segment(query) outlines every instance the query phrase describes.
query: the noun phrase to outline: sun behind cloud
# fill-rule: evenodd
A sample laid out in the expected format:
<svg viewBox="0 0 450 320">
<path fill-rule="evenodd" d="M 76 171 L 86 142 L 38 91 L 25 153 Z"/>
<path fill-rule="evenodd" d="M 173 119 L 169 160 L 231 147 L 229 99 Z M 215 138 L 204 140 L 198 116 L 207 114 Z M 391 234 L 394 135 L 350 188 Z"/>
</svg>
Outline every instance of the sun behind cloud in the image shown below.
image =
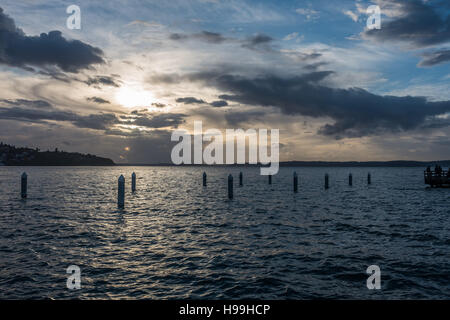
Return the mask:
<svg viewBox="0 0 450 320">
<path fill-rule="evenodd" d="M 147 107 L 151 105 L 156 100 L 150 91 L 146 90 L 139 86 L 130 86 L 126 85 L 118 89 L 115 97 L 117 102 L 121 105 L 128 108 L 143 107 Z"/>
</svg>

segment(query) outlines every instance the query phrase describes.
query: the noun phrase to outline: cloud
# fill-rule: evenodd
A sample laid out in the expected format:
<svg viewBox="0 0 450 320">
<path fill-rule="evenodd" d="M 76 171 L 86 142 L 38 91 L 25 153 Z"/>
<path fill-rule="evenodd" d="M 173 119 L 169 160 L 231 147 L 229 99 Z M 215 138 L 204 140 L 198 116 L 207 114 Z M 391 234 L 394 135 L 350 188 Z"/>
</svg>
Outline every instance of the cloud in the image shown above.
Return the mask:
<svg viewBox="0 0 450 320">
<path fill-rule="evenodd" d="M 185 119 L 186 115 L 178 113 L 160 113 L 156 114 L 141 114 L 132 121 L 131 124 L 142 127 L 153 128 L 166 128 L 164 127 L 176 128 L 185 122 L 184 117 Z"/>
<path fill-rule="evenodd" d="M 102 85 L 116 87 L 120 87 L 120 85 L 116 82 L 115 77 L 111 76 L 96 76 L 92 77 L 89 77 L 88 80 L 84 81 L 87 85 L 99 87 L 99 85 Z"/>
<path fill-rule="evenodd" d="M 21 106 L 25 107 L 38 108 L 38 109 L 43 108 L 52 108 L 52 106 L 49 102 L 42 100 L 33 100 L 19 99 L 13 100 L 1 99 L 0 102 L 1 103 L 12 106 Z"/>
<path fill-rule="evenodd" d="M 319 67 L 327 65 L 329 63 L 323 62 L 319 62 L 310 64 L 304 66 L 304 69 L 308 71 L 317 71 L 317 70 Z"/>
<path fill-rule="evenodd" d="M 100 104 L 110 104 L 110 101 L 104 99 L 99 97 L 89 97 L 85 100 L 93 102 Z"/>
<path fill-rule="evenodd" d="M 214 107 L 223 107 L 228 106 L 228 103 L 226 101 L 222 100 L 214 101 L 210 103 L 209 103 L 202 99 L 200 99 L 193 97 L 186 97 L 184 98 L 180 98 L 176 99 L 176 102 L 180 103 L 189 104 L 208 104 Z"/>
<path fill-rule="evenodd" d="M 182 77 L 179 75 L 175 73 L 171 73 L 173 74 L 153 74 L 148 78 L 150 82 L 157 84 L 174 84 L 178 83 L 182 81 Z"/>
<path fill-rule="evenodd" d="M 381 42 L 402 42 L 407 44 L 414 48 L 421 48 L 444 43 L 450 41 L 450 17 L 447 10 L 443 10 L 439 13 L 431 2 L 426 2 L 419 0 L 378 0 L 383 14 L 385 12 L 382 7 L 396 5 L 396 12 L 391 20 L 383 21 L 381 29 L 377 29 L 367 30 L 363 32 L 363 38 Z"/>
<path fill-rule="evenodd" d="M 203 32 L 192 34 L 184 34 L 174 33 L 169 36 L 170 39 L 176 41 L 180 41 L 192 39 L 194 40 L 198 40 L 206 42 L 215 44 L 219 44 L 227 40 L 227 38 L 226 38 L 219 33 L 217 33 L 206 31 L 201 31 Z"/>
<path fill-rule="evenodd" d="M 142 134 L 144 133 L 140 130 L 136 128 L 134 129 L 125 129 L 113 127 L 114 128 L 109 128 L 104 131 L 104 134 L 107 135 L 113 136 L 128 137 L 136 137 L 144 135 Z"/>
<path fill-rule="evenodd" d="M 196 97 L 183 97 L 185 98 L 180 98 L 176 99 L 177 104 L 178 103 L 191 104 L 202 104 L 207 103 L 204 100 L 195 98 Z"/>
<path fill-rule="evenodd" d="M 136 20 L 135 20 L 126 25 L 128 26 L 139 25 L 152 28 L 160 28 L 164 27 L 163 25 L 157 22 L 152 21 Z"/>
<path fill-rule="evenodd" d="M 287 35 L 282 39 L 285 41 L 289 41 L 295 39 L 297 39 L 299 35 L 299 33 L 298 32 L 294 32 L 292 33 L 291 33 Z"/>
<path fill-rule="evenodd" d="M 295 10 L 296 12 L 297 13 L 306 17 L 307 20 L 313 20 L 318 18 L 319 16 L 319 12 L 315 10 L 307 8 L 299 8 Z"/>
<path fill-rule="evenodd" d="M 216 107 L 223 107 L 228 106 L 228 103 L 227 102 L 223 100 L 218 100 L 220 101 L 214 101 L 210 103 L 211 106 Z"/>
<path fill-rule="evenodd" d="M 437 118 L 432 118 L 427 120 L 421 127 L 421 128 L 426 129 L 438 129 L 445 128 L 450 126 L 450 122 L 448 118 L 441 118 L 435 117 Z"/>
<path fill-rule="evenodd" d="M 345 10 L 341 12 L 344 12 L 342 13 L 346 15 L 355 22 L 359 21 L 358 20 L 358 16 L 359 18 L 358 14 L 355 13 L 350 10 Z"/>
<path fill-rule="evenodd" d="M 269 45 L 274 39 L 268 35 L 262 34 L 256 34 L 248 37 L 244 39 L 228 38 L 219 33 L 210 32 L 206 31 L 201 31 L 203 32 L 192 34 L 188 34 L 172 33 L 168 38 L 174 41 L 197 40 L 212 44 L 221 44 L 225 42 L 236 43 L 240 44 L 243 48 L 252 49 L 270 49 Z"/>
<path fill-rule="evenodd" d="M 417 0 L 378 0 L 382 12 L 392 18 L 386 22 L 383 20 L 381 29 L 365 30 L 362 34 L 362 38 L 378 42 L 393 42 L 405 44 L 413 50 L 436 46 L 448 43 L 450 40 L 450 16 L 448 3 L 441 3 L 437 6 L 432 2 Z M 450 61 L 449 51 L 441 49 L 435 52 L 423 53 L 424 59 L 418 63 L 418 67 L 429 67 Z"/>
<path fill-rule="evenodd" d="M 253 110 L 251 111 L 250 111 L 229 112 L 225 114 L 225 118 L 228 124 L 233 127 L 239 127 L 244 125 L 253 120 L 264 120 L 264 117 L 267 115 L 266 112 Z"/>
<path fill-rule="evenodd" d="M 263 34 L 257 34 L 253 36 L 252 36 L 247 39 L 248 44 L 252 46 L 269 43 L 270 42 L 274 40 L 270 36 Z"/>
<path fill-rule="evenodd" d="M 84 116 L 72 112 L 55 109 L 53 108 L 49 110 L 28 109 L 19 107 L 12 107 L 10 108 L 0 108 L 0 118 L 5 119 L 41 123 L 49 121 L 54 121 L 71 122 L 76 126 L 82 128 L 87 128 L 99 130 L 103 130 L 107 128 L 107 126 L 114 124 L 118 119 L 112 114 L 95 114 Z"/>
<path fill-rule="evenodd" d="M 265 34 L 255 34 L 257 35 L 250 36 L 246 39 L 242 41 L 242 47 L 255 50 L 259 49 L 270 50 L 270 45 L 274 40 L 273 38 Z"/>
<path fill-rule="evenodd" d="M 154 107 L 159 108 L 163 108 L 167 107 L 165 104 L 161 103 L 152 103 L 151 105 Z"/>
<path fill-rule="evenodd" d="M 211 72 L 189 74 L 184 78 L 188 81 L 200 81 L 205 85 L 214 87 L 219 90 L 228 93 L 219 96 L 220 99 L 231 101 L 247 105 L 279 108 L 286 115 L 301 115 L 315 118 L 332 119 L 333 123 L 322 126 L 318 132 L 323 135 L 332 136 L 338 139 L 346 137 L 352 138 L 418 129 L 427 119 L 450 112 L 450 101 L 431 102 L 423 97 L 414 97 L 408 96 L 402 97 L 377 95 L 360 88 L 341 89 L 329 87 L 322 84 L 323 80 L 334 72 L 328 71 L 321 71 L 285 78 L 273 75 L 266 75 L 254 78 L 225 74 L 215 74 Z"/>
<path fill-rule="evenodd" d="M 83 69 L 90 69 L 92 65 L 105 63 L 102 50 L 91 46 L 78 40 L 68 40 L 63 37 L 60 31 L 51 31 L 48 33 L 43 33 L 39 36 L 27 36 L 21 29 L 17 28 L 13 19 L 3 13 L 3 9 L 0 7 L 0 63 L 11 66 L 20 67 L 29 71 L 34 71 L 33 67 L 45 68 L 50 67 L 56 67 L 65 72 L 76 73 Z"/>
<path fill-rule="evenodd" d="M 143 128 L 152 129 L 169 127 L 175 128 L 184 123 L 186 115 L 178 113 L 150 113 L 145 110 L 139 111 L 133 111 L 129 114 L 118 117 L 112 113 L 102 113 L 83 115 L 70 111 L 66 111 L 54 108 L 51 104 L 46 105 L 44 109 L 36 106 L 43 106 L 45 103 L 38 101 L 31 101 L 21 99 L 17 100 L 0 100 L 0 103 L 5 102 L 13 107 L 0 107 L 0 119 L 4 119 L 29 122 L 42 123 L 49 123 L 50 121 L 63 122 L 69 122 L 76 127 L 97 130 L 105 130 L 109 132 L 119 132 L 117 126 L 124 126 L 131 125 Z M 22 100 L 27 101 L 19 106 L 18 103 Z"/>
<path fill-rule="evenodd" d="M 433 66 L 439 64 L 445 63 L 450 61 L 450 49 L 442 49 L 444 50 L 440 50 L 433 52 L 423 54 L 424 59 L 418 64 L 418 66 L 423 67 L 428 67 Z"/>
<path fill-rule="evenodd" d="M 98 114 L 92 114 L 85 116 L 75 115 L 75 119 L 71 120 L 74 125 L 80 128 L 86 128 L 98 130 L 105 130 L 113 125 L 118 123 L 118 119 L 114 114 L 108 113 L 102 113 Z"/>
</svg>

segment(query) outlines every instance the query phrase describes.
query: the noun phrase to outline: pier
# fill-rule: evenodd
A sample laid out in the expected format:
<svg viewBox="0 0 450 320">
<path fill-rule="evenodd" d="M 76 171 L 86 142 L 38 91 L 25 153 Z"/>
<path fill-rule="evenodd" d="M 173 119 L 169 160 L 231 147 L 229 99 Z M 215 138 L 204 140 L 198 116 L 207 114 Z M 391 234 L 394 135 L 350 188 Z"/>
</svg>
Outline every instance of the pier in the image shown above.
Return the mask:
<svg viewBox="0 0 450 320">
<path fill-rule="evenodd" d="M 447 171 L 441 170 L 433 171 L 429 170 L 425 170 L 424 173 L 424 182 L 432 187 L 450 187 L 450 167 Z"/>
</svg>

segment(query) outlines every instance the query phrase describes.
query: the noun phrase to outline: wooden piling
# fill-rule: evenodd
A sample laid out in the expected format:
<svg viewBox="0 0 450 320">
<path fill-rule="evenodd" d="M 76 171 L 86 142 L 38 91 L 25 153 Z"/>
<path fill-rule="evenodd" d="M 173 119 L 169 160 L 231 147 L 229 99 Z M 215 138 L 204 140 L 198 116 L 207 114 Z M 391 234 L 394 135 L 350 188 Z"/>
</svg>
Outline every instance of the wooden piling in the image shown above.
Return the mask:
<svg viewBox="0 0 450 320">
<path fill-rule="evenodd" d="M 125 179 L 123 175 L 121 175 L 118 180 L 118 207 L 120 208 L 124 208 L 125 202 Z"/>
<path fill-rule="evenodd" d="M 243 186 L 243 174 L 244 173 L 240 172 L 239 177 L 239 185 L 242 186 Z"/>
<path fill-rule="evenodd" d="M 206 172 L 203 172 L 203 186 L 206 187 L 207 185 L 207 176 Z"/>
<path fill-rule="evenodd" d="M 133 193 L 134 192 L 136 191 L 136 175 L 134 171 L 132 174 L 132 183 L 131 187 Z"/>
<path fill-rule="evenodd" d="M 352 175 L 350 172 L 349 177 L 349 183 L 348 181 L 350 187 L 351 185 L 352 187 Z"/>
<path fill-rule="evenodd" d="M 23 174 L 21 176 L 21 198 L 23 199 L 27 198 L 27 175 L 24 171 Z"/>
<path fill-rule="evenodd" d="M 328 189 L 329 187 L 329 175 L 327 174 L 325 174 L 325 189 Z"/>
<path fill-rule="evenodd" d="M 268 184 L 271 185 L 272 183 L 272 175 L 268 175 Z"/>
<path fill-rule="evenodd" d="M 369 186 L 371 183 L 371 173 L 369 171 L 367 178 L 367 182 Z"/>
<path fill-rule="evenodd" d="M 297 193 L 298 191 L 298 177 L 296 172 L 294 172 L 293 175 L 293 187 L 294 193 Z"/>
<path fill-rule="evenodd" d="M 229 199 L 233 199 L 233 177 L 230 173 L 228 177 L 228 197 Z"/>
</svg>

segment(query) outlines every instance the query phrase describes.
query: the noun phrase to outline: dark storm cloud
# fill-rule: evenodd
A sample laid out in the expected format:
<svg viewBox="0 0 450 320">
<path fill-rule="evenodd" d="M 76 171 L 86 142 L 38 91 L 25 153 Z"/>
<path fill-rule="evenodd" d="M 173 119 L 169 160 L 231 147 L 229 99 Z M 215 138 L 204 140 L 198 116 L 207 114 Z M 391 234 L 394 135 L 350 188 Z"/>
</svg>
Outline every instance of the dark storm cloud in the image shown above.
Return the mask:
<svg viewBox="0 0 450 320">
<path fill-rule="evenodd" d="M 102 85 L 116 87 L 120 87 L 114 76 L 97 76 L 93 77 L 89 77 L 85 82 L 87 85 L 91 86 L 93 85 L 99 87 L 97 86 Z"/>
<path fill-rule="evenodd" d="M 180 98 L 176 99 L 176 102 L 181 103 L 188 104 L 186 105 L 195 104 L 208 104 L 214 107 L 223 107 L 228 106 L 228 105 L 227 101 L 222 100 L 214 101 L 210 103 L 209 103 L 202 99 L 200 99 L 193 97 L 183 97 L 185 98 Z"/>
<path fill-rule="evenodd" d="M 89 97 L 85 100 L 100 104 L 110 104 L 110 101 L 104 99 L 99 97 Z"/>
<path fill-rule="evenodd" d="M 331 118 L 335 122 L 331 124 L 325 124 L 318 133 L 338 138 L 349 137 L 359 137 L 385 133 L 418 129 L 428 118 L 450 112 L 450 101 L 430 102 L 423 97 L 400 97 L 375 95 L 361 88 L 342 89 L 327 87 L 320 82 L 334 72 L 327 71 L 314 72 L 295 77 L 283 78 L 276 76 L 263 76 L 255 78 L 248 78 L 232 75 L 225 75 L 210 73 L 198 73 L 185 76 L 186 81 L 201 81 L 204 85 L 208 85 L 227 93 L 218 97 L 222 99 L 248 105 L 271 107 L 277 107 L 284 113 L 290 115 L 302 115 L 317 118 Z"/>
<path fill-rule="evenodd" d="M 399 41 L 406 42 L 416 47 L 422 47 L 444 43 L 450 40 L 450 18 L 448 10 L 442 10 L 442 7 L 434 7 L 432 2 L 426 2 L 419 0 L 384 0 L 381 4 L 388 5 L 397 5 L 402 13 L 400 16 L 396 17 L 391 21 L 383 22 L 381 29 L 366 30 L 362 36 L 379 41 Z"/>
<path fill-rule="evenodd" d="M 28 103 L 17 104 L 19 100 L 2 100 L 0 103 L 0 120 L 11 120 L 42 123 L 49 123 L 49 121 L 68 122 L 79 128 L 99 130 L 105 130 L 109 132 L 120 132 L 119 128 L 114 128 L 118 125 L 132 125 L 147 128 L 175 128 L 184 123 L 186 115 L 178 113 L 152 113 L 145 110 L 136 110 L 127 115 L 122 115 L 119 117 L 112 113 L 103 113 L 84 115 L 79 114 L 54 108 L 50 104 L 45 108 L 37 107 L 36 109 L 35 105 L 43 105 L 43 102 L 36 102 L 25 100 Z M 2 101 L 6 101 L 13 107 L 1 107 Z"/>
<path fill-rule="evenodd" d="M 177 104 L 178 103 L 191 104 L 202 104 L 207 103 L 204 100 L 195 98 L 196 97 L 185 97 L 176 99 Z"/>
<path fill-rule="evenodd" d="M 217 100 L 219 101 L 214 101 L 210 103 L 211 106 L 216 107 L 223 107 L 228 106 L 228 105 L 227 101 L 221 100 Z"/>
<path fill-rule="evenodd" d="M 98 114 L 93 114 L 85 116 L 77 115 L 76 116 L 72 123 L 76 126 L 80 128 L 86 128 L 98 130 L 105 130 L 113 125 L 118 123 L 118 119 L 114 114 L 106 113 L 102 113 Z"/>
<path fill-rule="evenodd" d="M 126 118 L 128 119 L 133 119 L 122 122 L 124 124 L 134 125 L 142 127 L 151 128 L 163 128 L 167 127 L 176 128 L 185 122 L 184 118 L 187 116 L 183 114 L 171 113 L 159 113 L 155 114 L 149 113 L 140 113 L 138 112 L 134 118 Z"/>
<path fill-rule="evenodd" d="M 169 36 L 170 39 L 176 41 L 192 39 L 206 42 L 215 44 L 219 44 L 227 40 L 228 39 L 224 37 L 219 33 L 210 32 L 206 31 L 201 31 L 203 32 L 192 34 L 184 34 L 174 33 Z"/>
<path fill-rule="evenodd" d="M 118 122 L 118 120 L 114 114 L 103 114 L 79 115 L 72 112 L 59 110 L 53 108 L 49 110 L 27 109 L 19 107 L 12 107 L 10 108 L 0 108 L 0 119 L 5 119 L 40 123 L 50 121 L 55 121 L 70 122 L 74 125 L 81 128 L 86 128 L 98 130 L 104 130 L 108 127 Z"/>
<path fill-rule="evenodd" d="M 428 119 L 421 127 L 423 129 L 438 129 L 445 128 L 450 126 L 450 122 L 449 119 L 439 118 L 430 118 L 432 119 Z"/>
<path fill-rule="evenodd" d="M 450 49 L 445 49 L 447 50 L 440 50 L 435 52 L 427 53 L 423 54 L 424 59 L 418 64 L 418 66 L 425 67 L 433 66 L 438 64 L 445 63 L 450 61 Z"/>
<path fill-rule="evenodd" d="M 11 66 L 20 67 L 29 71 L 35 71 L 30 66 L 42 68 L 49 66 L 56 66 L 60 69 L 66 72 L 76 73 L 82 69 L 87 69 L 96 64 L 100 64 L 104 63 L 102 50 L 91 46 L 78 40 L 68 40 L 63 37 L 60 31 L 51 31 L 47 34 L 43 33 L 39 36 L 28 36 L 20 29 L 16 27 L 13 19 L 3 13 L 3 9 L 0 7 L 0 63 Z"/>
<path fill-rule="evenodd" d="M 206 31 L 203 31 L 199 33 L 189 34 L 172 33 L 168 38 L 174 41 L 197 40 L 213 44 L 221 44 L 225 42 L 229 42 L 240 43 L 242 47 L 249 49 L 257 50 L 262 49 L 270 49 L 270 45 L 274 40 L 273 38 L 267 35 L 263 34 L 258 34 L 250 36 L 243 40 L 234 38 L 228 38 L 219 33 L 210 32 Z"/>
<path fill-rule="evenodd" d="M 380 42 L 396 42 L 405 43 L 415 49 L 444 44 L 450 41 L 450 7 L 448 3 L 442 2 L 426 2 L 419 0 L 385 0 L 380 3 L 387 6 L 395 4 L 402 14 L 390 21 L 382 22 L 381 29 L 366 30 L 363 34 L 363 38 L 374 40 Z M 433 53 L 426 54 L 424 59 L 419 64 L 419 66 L 432 66 L 450 61 L 450 55 L 448 50 L 441 50 Z"/>
<path fill-rule="evenodd" d="M 2 99 L 0 101 L 1 104 L 12 106 L 20 106 L 34 108 L 52 108 L 52 105 L 46 101 L 40 100 L 34 100 L 18 99 L 14 100 Z"/>
<path fill-rule="evenodd" d="M 10 108 L 0 108 L 0 119 L 22 120 L 26 120 L 40 122 L 44 120 L 67 121 L 72 121 L 76 115 L 70 112 L 51 110 L 47 110 L 27 109 L 19 107 L 12 107 Z"/>
</svg>

